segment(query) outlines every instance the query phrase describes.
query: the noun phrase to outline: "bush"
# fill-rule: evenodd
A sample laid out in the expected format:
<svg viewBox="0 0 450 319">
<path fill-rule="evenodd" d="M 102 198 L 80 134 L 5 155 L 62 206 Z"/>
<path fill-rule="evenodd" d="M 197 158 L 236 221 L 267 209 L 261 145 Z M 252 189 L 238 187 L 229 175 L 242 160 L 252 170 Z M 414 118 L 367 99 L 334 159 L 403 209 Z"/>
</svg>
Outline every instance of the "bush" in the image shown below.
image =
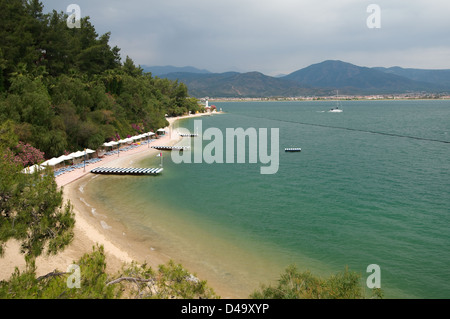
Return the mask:
<svg viewBox="0 0 450 319">
<path fill-rule="evenodd" d="M 179 265 L 171 261 L 164 265 L 160 265 L 158 271 L 153 270 L 145 264 L 139 265 L 134 262 L 123 266 L 122 270 L 113 276 L 106 272 L 106 260 L 103 246 L 96 246 L 90 254 L 86 254 L 73 264 L 79 267 L 79 287 L 69 287 L 68 282 L 74 284 L 74 272 L 63 272 L 56 270 L 46 275 L 36 278 L 34 262 L 29 264 L 23 273 L 16 268 L 9 281 L 0 282 L 0 299 L 122 299 L 135 298 L 139 299 L 148 298 L 170 299 L 177 298 L 191 299 L 200 298 L 217 298 L 213 290 L 207 286 L 206 281 L 200 280 Z"/>
<path fill-rule="evenodd" d="M 262 285 L 260 289 L 251 294 L 250 297 L 256 299 L 362 299 L 365 295 L 365 291 L 361 282 L 361 277 L 357 272 L 350 271 L 346 267 L 344 271 L 325 279 L 320 278 L 313 275 L 309 271 L 299 272 L 295 265 L 290 265 L 280 277 L 276 286 L 270 286 Z M 373 297 L 378 298 L 382 298 L 381 290 L 375 289 L 373 292 Z"/>
</svg>

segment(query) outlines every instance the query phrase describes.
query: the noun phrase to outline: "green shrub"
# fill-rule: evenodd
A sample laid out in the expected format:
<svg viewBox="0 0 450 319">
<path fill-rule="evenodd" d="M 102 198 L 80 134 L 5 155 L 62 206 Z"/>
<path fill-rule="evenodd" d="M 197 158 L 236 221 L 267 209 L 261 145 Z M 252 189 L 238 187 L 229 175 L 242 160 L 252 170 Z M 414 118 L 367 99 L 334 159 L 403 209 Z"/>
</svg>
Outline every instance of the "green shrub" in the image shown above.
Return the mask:
<svg viewBox="0 0 450 319">
<path fill-rule="evenodd" d="M 260 289 L 252 293 L 250 297 L 256 299 L 361 299 L 365 297 L 365 290 L 362 284 L 361 277 L 357 272 L 350 271 L 346 267 L 344 271 L 331 276 L 325 279 L 312 275 L 310 271 L 300 272 L 295 265 L 290 265 L 280 277 L 276 286 L 266 285 L 262 285 Z M 378 289 L 374 289 L 372 293 L 374 298 L 382 298 L 382 292 Z"/>
</svg>

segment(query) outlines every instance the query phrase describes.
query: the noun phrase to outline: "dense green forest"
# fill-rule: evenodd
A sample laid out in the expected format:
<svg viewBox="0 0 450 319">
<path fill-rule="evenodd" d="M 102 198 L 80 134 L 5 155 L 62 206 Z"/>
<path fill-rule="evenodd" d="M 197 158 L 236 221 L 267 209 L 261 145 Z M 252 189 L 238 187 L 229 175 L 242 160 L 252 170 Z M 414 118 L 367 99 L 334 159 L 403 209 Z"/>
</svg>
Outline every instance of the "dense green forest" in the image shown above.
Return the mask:
<svg viewBox="0 0 450 319">
<path fill-rule="evenodd" d="M 81 28 L 68 28 L 67 23 L 67 15 L 62 12 L 43 13 L 43 5 L 37 0 L 0 0 L 0 147 L 7 148 L 17 153 L 19 142 L 33 146 L 44 153 L 45 158 L 57 157 L 67 152 L 77 151 L 86 148 L 96 149 L 106 141 L 152 131 L 168 125 L 164 115 L 175 116 L 200 110 L 197 100 L 189 97 L 187 87 L 182 83 L 158 78 L 146 73 L 128 57 L 122 63 L 119 48 L 109 46 L 110 32 L 99 36 L 87 17 L 81 18 Z"/>
</svg>

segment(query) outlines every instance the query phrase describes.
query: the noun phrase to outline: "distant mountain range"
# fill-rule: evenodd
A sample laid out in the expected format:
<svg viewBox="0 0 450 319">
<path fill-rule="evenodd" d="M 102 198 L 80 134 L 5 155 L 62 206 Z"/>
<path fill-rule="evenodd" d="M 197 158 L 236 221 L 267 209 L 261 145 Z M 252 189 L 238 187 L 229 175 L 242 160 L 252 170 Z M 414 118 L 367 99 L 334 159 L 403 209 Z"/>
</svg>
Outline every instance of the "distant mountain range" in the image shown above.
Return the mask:
<svg viewBox="0 0 450 319">
<path fill-rule="evenodd" d="M 450 70 L 440 70 L 406 69 L 398 67 L 387 68 L 379 67 L 371 68 L 359 66 L 336 60 L 328 60 L 317 64 L 314 64 L 284 76 L 274 77 L 265 75 L 259 72 L 253 72 L 241 73 L 235 72 L 215 73 L 190 67 L 179 68 L 170 66 L 162 67 L 143 67 L 144 71 L 149 72 L 156 76 L 173 80 L 177 80 L 186 84 L 190 95 L 196 97 L 278 97 L 317 95 L 315 96 L 334 95 L 338 89 L 340 94 L 395 94 L 415 92 L 422 92 L 435 93 L 450 92 Z"/>
<path fill-rule="evenodd" d="M 170 73 L 162 76 L 171 80 L 177 80 L 186 84 L 189 91 L 189 95 L 196 97 L 262 97 L 285 96 L 300 96 L 312 94 L 313 91 L 322 94 L 326 94 L 327 90 L 315 89 L 311 89 L 305 86 L 302 86 L 293 81 L 267 76 L 259 72 L 250 72 L 244 73 L 232 72 L 220 73 L 200 74 L 177 72 L 179 73 Z"/>
<path fill-rule="evenodd" d="M 433 70 L 421 69 L 405 68 L 397 67 L 385 68 L 379 67 L 374 69 L 387 73 L 396 75 L 408 78 L 415 81 L 420 81 L 442 85 L 446 86 L 450 86 L 450 70 Z"/>
<path fill-rule="evenodd" d="M 177 72 L 185 73 L 204 74 L 211 73 L 210 71 L 206 70 L 199 69 L 191 66 L 179 67 L 173 66 L 167 65 L 169 66 L 151 66 L 141 65 L 141 67 L 144 71 L 145 72 L 151 72 L 153 76 L 158 76 L 165 75 L 171 73 L 179 73 Z"/>
</svg>

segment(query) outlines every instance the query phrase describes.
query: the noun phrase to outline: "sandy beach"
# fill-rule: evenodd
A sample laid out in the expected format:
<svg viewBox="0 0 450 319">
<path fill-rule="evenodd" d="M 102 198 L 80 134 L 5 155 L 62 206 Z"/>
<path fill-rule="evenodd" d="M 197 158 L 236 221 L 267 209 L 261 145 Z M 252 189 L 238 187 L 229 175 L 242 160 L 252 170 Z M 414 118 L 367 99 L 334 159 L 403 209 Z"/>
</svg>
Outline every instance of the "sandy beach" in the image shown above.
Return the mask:
<svg viewBox="0 0 450 319">
<path fill-rule="evenodd" d="M 167 262 L 170 258 L 162 253 L 140 243 L 138 238 L 134 238 L 120 223 L 110 219 L 105 223 L 100 217 L 93 214 L 83 201 L 79 194 L 83 184 L 96 176 L 90 172 L 93 168 L 102 166 L 113 167 L 132 167 L 134 163 L 145 157 L 156 156 L 159 151 L 144 144 L 134 149 L 115 155 L 107 156 L 97 163 L 87 166 L 85 170 L 81 168 L 55 178 L 58 186 L 63 188 L 65 202 L 69 201 L 73 206 L 76 222 L 74 229 L 74 240 L 66 249 L 55 256 L 42 256 L 36 259 L 37 276 L 44 275 L 56 269 L 64 271 L 84 254 L 91 252 L 96 244 L 104 246 L 107 262 L 108 272 L 113 273 L 119 271 L 124 263 L 129 263 L 134 260 L 139 263 L 146 262 L 155 269 L 159 264 Z M 6 246 L 4 258 L 0 258 L 0 280 L 7 280 L 18 266 L 22 271 L 25 267 L 24 257 L 20 252 L 20 244 L 14 240 L 10 240 Z M 170 124 L 166 128 L 166 134 L 150 144 L 159 146 L 168 145 L 174 145 L 180 138 L 176 132 L 172 132 L 174 122 L 179 119 L 196 117 L 204 114 L 198 114 L 168 119 Z"/>
</svg>

